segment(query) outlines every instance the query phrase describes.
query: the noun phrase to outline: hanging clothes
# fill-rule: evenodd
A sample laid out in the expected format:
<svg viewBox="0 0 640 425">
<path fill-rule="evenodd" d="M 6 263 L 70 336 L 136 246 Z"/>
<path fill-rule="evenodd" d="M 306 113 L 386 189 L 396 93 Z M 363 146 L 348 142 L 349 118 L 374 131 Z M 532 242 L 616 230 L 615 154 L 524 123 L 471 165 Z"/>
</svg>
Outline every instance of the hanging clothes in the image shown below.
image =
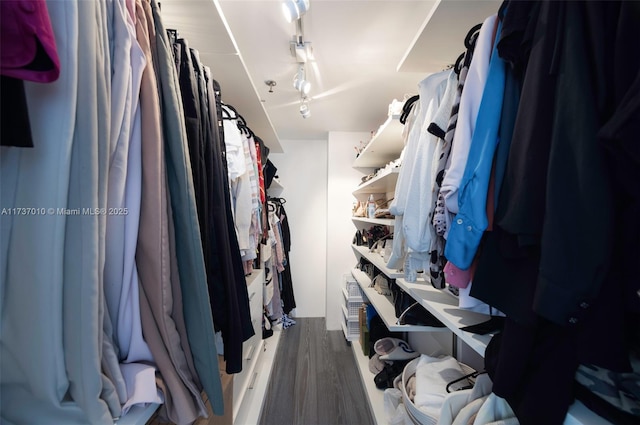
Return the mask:
<svg viewBox="0 0 640 425">
<path fill-rule="evenodd" d="M 106 303 L 113 326 L 114 341 L 118 348 L 120 367 L 127 389 L 127 396 L 123 404 L 123 414 L 134 404 L 140 403 L 161 402 L 157 394 L 154 359 L 142 335 L 139 296 L 139 282 L 135 256 L 140 215 L 141 189 L 141 135 L 139 102 L 141 81 L 146 59 L 137 41 L 133 19 L 124 2 L 113 2 L 112 43 L 119 46 L 112 59 L 111 85 L 112 100 L 111 121 L 111 138 L 107 179 L 107 209 L 105 241 L 106 249 L 104 268 L 104 287 Z"/>
<path fill-rule="evenodd" d="M 144 8 L 143 0 L 136 0 L 136 26 L 137 38 L 144 52 L 147 62 L 141 81 L 142 170 L 141 209 L 136 258 L 140 280 L 140 303 L 142 330 L 158 368 L 157 378 L 164 396 L 164 403 L 159 415 L 177 424 L 188 424 L 207 414 L 200 392 L 202 387 L 194 365 L 182 308 L 182 294 L 174 249 L 173 218 L 168 197 L 164 147 L 156 72 L 152 58 L 151 35 L 155 36 L 150 8 Z"/>
<path fill-rule="evenodd" d="M 157 74 L 160 90 L 161 108 L 163 112 L 163 131 L 165 146 L 168 188 L 175 229 L 175 242 L 178 268 L 182 289 L 185 321 L 188 338 L 198 375 L 215 413 L 223 412 L 223 402 L 212 316 L 206 273 L 196 207 L 193 180 L 189 161 L 183 110 L 177 94 L 179 83 L 171 48 L 165 27 L 162 22 L 157 2 L 153 0 L 144 0 L 150 1 L 155 27 L 155 44 L 152 40 L 152 49 L 158 62 Z"/>
<path fill-rule="evenodd" d="M 24 81 L 30 81 L 42 83 L 50 83 L 58 78 L 60 71 L 60 63 L 57 51 L 55 38 L 45 0 L 17 0 L 0 2 L 0 72 L 3 95 L 0 112 L 2 120 L 0 143 L 4 146 L 33 147 L 25 90 Z"/>
<path fill-rule="evenodd" d="M 0 157 L 3 188 L 1 195 L 3 207 L 41 206 L 55 211 L 39 216 L 3 216 L 1 237 L 3 262 L 0 282 L 2 329 L 0 391 L 3 402 L 2 419 L 12 423 L 51 422 L 73 424 L 108 423 L 119 410 L 119 403 L 112 386 L 102 379 L 100 371 L 100 338 L 102 322 L 101 292 L 98 264 L 94 263 L 98 250 L 97 218 L 73 216 L 74 222 L 85 230 L 82 239 L 70 239 L 78 229 L 66 225 L 69 215 L 57 212 L 57 208 L 66 209 L 86 201 L 88 192 L 68 192 L 82 182 L 84 190 L 98 186 L 98 166 L 89 174 L 71 162 L 85 158 L 98 162 L 96 145 L 87 144 L 85 135 L 97 133 L 96 119 L 106 112 L 99 93 L 83 92 L 80 83 L 105 76 L 96 57 L 91 58 L 92 49 L 79 51 L 79 30 L 83 32 L 83 42 L 98 43 L 94 21 L 100 17 L 98 3 L 50 2 L 48 8 L 59 54 L 64 66 L 57 81 L 47 86 L 27 83 L 25 87 L 35 149 L 27 151 L 4 147 Z M 67 247 L 83 261 L 72 268 L 64 254 Z M 76 107 L 90 97 L 91 111 Z M 69 389 L 79 403 L 70 403 L 64 399 Z M 27 260 L 35 256 L 40 259 L 37 266 Z"/>
</svg>

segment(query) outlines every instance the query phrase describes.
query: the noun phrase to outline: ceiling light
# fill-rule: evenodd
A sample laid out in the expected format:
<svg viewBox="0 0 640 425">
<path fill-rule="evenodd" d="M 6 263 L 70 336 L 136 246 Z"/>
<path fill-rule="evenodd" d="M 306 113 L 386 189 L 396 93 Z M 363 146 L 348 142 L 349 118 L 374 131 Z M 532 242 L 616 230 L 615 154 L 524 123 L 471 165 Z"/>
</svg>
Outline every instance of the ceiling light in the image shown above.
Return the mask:
<svg viewBox="0 0 640 425">
<path fill-rule="evenodd" d="M 282 3 L 282 7 L 283 13 L 287 22 L 292 22 L 299 19 L 308 11 L 309 7 L 309 0 L 287 0 Z"/>
<path fill-rule="evenodd" d="M 290 48 L 292 56 L 295 57 L 297 63 L 305 63 L 310 60 L 314 60 L 313 54 L 313 50 L 311 42 L 301 40 L 301 37 L 293 36 L 293 39 L 290 43 Z"/>
<path fill-rule="evenodd" d="M 311 86 L 310 82 L 306 80 L 306 76 L 305 74 L 304 67 L 300 64 L 298 71 L 294 77 L 293 85 L 295 89 L 299 91 L 302 95 L 306 96 L 309 93 Z"/>
<path fill-rule="evenodd" d="M 310 108 L 306 102 L 303 102 L 300 107 L 299 109 L 300 113 L 304 119 L 308 118 L 311 114 Z"/>
</svg>

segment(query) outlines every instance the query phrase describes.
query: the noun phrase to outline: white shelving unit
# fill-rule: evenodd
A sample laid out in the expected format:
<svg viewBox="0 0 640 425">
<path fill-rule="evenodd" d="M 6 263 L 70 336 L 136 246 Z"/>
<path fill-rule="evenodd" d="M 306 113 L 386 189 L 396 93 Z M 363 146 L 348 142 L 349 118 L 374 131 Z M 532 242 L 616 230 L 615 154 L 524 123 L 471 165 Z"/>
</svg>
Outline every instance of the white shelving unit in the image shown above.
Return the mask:
<svg viewBox="0 0 640 425">
<path fill-rule="evenodd" d="M 464 39 L 470 29 L 475 25 L 483 22 L 485 18 L 497 12 L 502 2 L 498 0 L 435 0 L 432 8 L 397 67 L 399 72 L 422 72 L 426 73 L 437 72 L 454 63 L 457 57 L 464 49 Z"/>
<path fill-rule="evenodd" d="M 274 330 L 274 334 L 270 338 L 263 340 L 262 349 L 259 362 L 254 369 L 241 404 L 238 409 L 234 409 L 234 424 L 258 424 L 264 404 L 264 399 L 271 376 L 276 353 L 279 342 L 281 331 Z"/>
<path fill-rule="evenodd" d="M 366 200 L 369 194 L 377 194 L 394 192 L 399 173 L 399 167 L 386 169 L 380 172 L 373 178 L 359 185 L 357 189 L 353 191 L 353 196 L 361 200 Z"/>
<path fill-rule="evenodd" d="M 458 299 L 446 291 L 433 288 L 430 283 L 420 279 L 415 283 L 409 283 L 403 278 L 398 278 L 395 283 L 417 301 L 444 324 L 465 343 L 483 357 L 487 346 L 491 338 L 491 335 L 479 335 L 460 330 L 461 327 L 477 324 L 488 320 L 490 316 L 458 308 Z"/>
<path fill-rule="evenodd" d="M 370 410 L 374 419 L 374 425 L 383 425 L 387 424 L 386 416 L 384 410 L 384 391 L 377 388 L 374 382 L 374 376 L 370 371 L 368 367 L 369 362 L 369 358 L 363 354 L 362 346 L 358 340 L 354 340 L 351 345 L 365 391 L 367 395 L 367 400 L 369 404 Z"/>
<path fill-rule="evenodd" d="M 284 190 L 284 186 L 282 184 L 277 178 L 273 178 L 271 183 L 267 191 L 269 196 L 278 197 L 281 195 Z"/>
<path fill-rule="evenodd" d="M 404 127 L 399 121 L 399 115 L 394 115 L 389 117 L 379 128 L 374 136 L 353 163 L 353 168 L 362 168 L 379 167 L 398 158 L 403 146 L 402 132 Z"/>
<path fill-rule="evenodd" d="M 162 18 L 166 28 L 178 30 L 180 36 L 188 40 L 190 47 L 198 50 L 203 64 L 210 67 L 215 78 L 221 84 L 223 101 L 228 104 L 233 105 L 246 120 L 248 125 L 256 135 L 260 136 L 273 153 L 282 153 L 283 150 L 278 136 L 265 109 L 264 105 L 253 81 L 249 74 L 221 8 L 218 0 L 201 1 L 161 0 Z"/>
<path fill-rule="evenodd" d="M 345 276 L 346 281 L 345 285 L 342 289 L 343 299 L 343 303 L 341 309 L 343 315 L 342 326 L 343 332 L 346 340 L 351 342 L 358 339 L 360 335 L 359 310 L 365 300 L 361 289 L 353 277 Z"/>
<path fill-rule="evenodd" d="M 357 269 L 353 269 L 352 274 L 360 286 L 365 296 L 374 307 L 388 329 L 393 332 L 449 332 L 448 328 L 411 325 L 401 325 L 397 324 L 397 318 L 395 315 L 395 310 L 392 298 L 378 293 L 371 285 L 371 281 L 365 273 Z"/>
<path fill-rule="evenodd" d="M 381 219 L 362 217 L 352 217 L 352 221 L 357 225 L 359 224 L 363 224 L 380 225 L 393 227 L 395 223 L 395 219 Z"/>
<path fill-rule="evenodd" d="M 363 257 L 373 264 L 379 270 L 388 277 L 394 279 L 405 276 L 404 274 L 392 269 L 388 268 L 385 261 L 379 253 L 375 252 L 371 252 L 368 247 L 364 246 L 352 245 L 352 248 L 357 255 Z"/>
</svg>

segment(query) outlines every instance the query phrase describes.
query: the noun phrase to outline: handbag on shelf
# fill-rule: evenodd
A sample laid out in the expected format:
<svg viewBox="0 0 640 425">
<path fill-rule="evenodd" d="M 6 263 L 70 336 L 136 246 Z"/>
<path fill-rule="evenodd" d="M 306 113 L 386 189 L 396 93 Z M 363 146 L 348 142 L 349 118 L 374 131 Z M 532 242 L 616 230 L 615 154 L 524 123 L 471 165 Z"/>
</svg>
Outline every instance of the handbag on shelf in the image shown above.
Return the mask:
<svg viewBox="0 0 640 425">
<path fill-rule="evenodd" d="M 443 323 L 434 316 L 412 297 L 403 290 L 394 282 L 391 288 L 394 304 L 395 315 L 398 320 L 397 323 L 400 325 L 415 325 L 437 327 L 446 327 Z"/>
<path fill-rule="evenodd" d="M 378 274 L 372 281 L 372 285 L 377 292 L 382 295 L 388 296 L 392 295 L 390 288 L 389 282 L 386 277 L 382 274 Z"/>
<path fill-rule="evenodd" d="M 393 250 L 393 238 L 389 238 L 385 240 L 385 242 L 384 247 L 382 252 L 382 256 L 385 263 L 388 262 Z"/>
<path fill-rule="evenodd" d="M 367 202 L 363 201 L 357 201 L 354 204 L 352 215 L 354 217 L 366 217 L 367 215 Z"/>
</svg>

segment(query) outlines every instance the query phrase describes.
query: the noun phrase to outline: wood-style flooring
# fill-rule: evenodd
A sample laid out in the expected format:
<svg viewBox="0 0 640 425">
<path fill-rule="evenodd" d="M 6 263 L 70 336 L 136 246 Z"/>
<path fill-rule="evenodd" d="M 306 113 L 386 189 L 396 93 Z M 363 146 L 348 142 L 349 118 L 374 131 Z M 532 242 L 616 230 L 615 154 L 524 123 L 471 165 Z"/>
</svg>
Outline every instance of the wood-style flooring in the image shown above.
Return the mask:
<svg viewBox="0 0 640 425">
<path fill-rule="evenodd" d="M 341 331 L 326 331 L 324 318 L 298 318 L 296 325 L 282 331 L 260 421 L 260 425 L 369 425 L 374 423 L 368 405 L 367 397 L 362 385 L 351 347 L 347 343 Z"/>
</svg>

